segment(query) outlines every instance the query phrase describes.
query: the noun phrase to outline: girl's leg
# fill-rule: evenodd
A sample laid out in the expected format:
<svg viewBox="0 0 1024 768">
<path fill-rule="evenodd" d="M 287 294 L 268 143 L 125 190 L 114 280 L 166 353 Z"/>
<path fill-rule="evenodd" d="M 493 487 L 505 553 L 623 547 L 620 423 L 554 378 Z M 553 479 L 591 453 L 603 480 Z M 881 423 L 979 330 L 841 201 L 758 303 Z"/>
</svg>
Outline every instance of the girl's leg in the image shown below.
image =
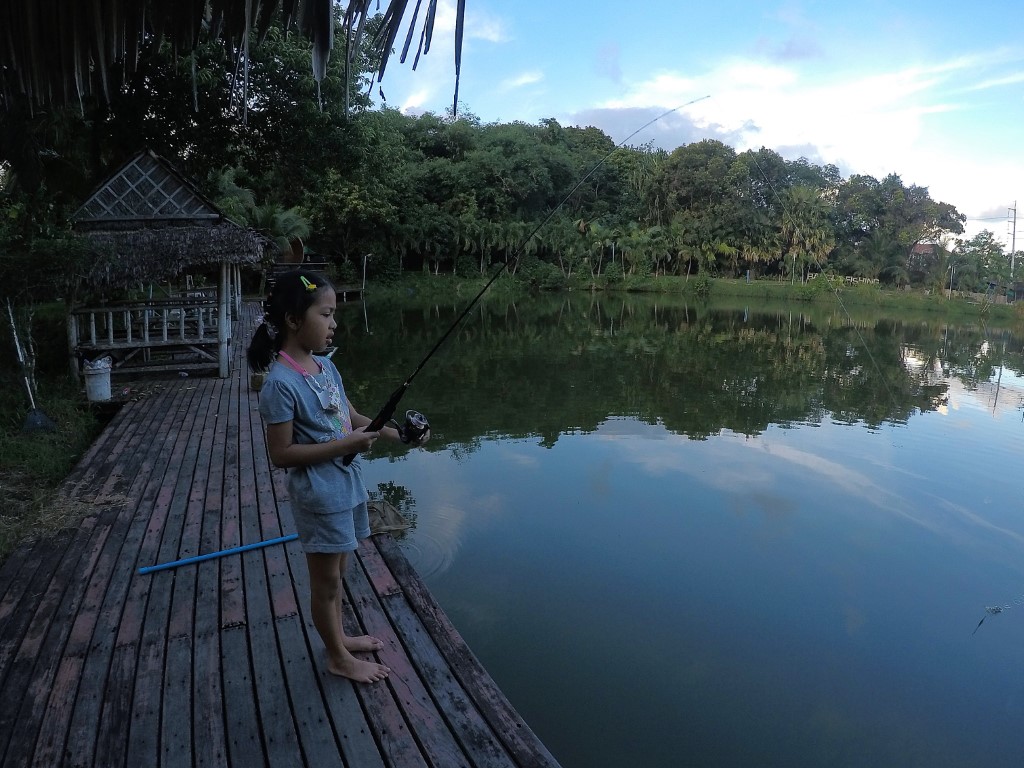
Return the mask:
<svg viewBox="0 0 1024 768">
<path fill-rule="evenodd" d="M 327 668 L 330 673 L 361 682 L 374 682 L 385 678 L 390 671 L 386 666 L 373 662 L 356 659 L 347 647 L 341 620 L 342 588 L 342 574 L 347 563 L 347 554 L 307 553 L 306 557 L 310 577 L 311 593 L 311 611 L 314 624 L 327 648 L 328 661 Z"/>
<path fill-rule="evenodd" d="M 343 613 L 344 589 L 344 578 L 347 567 L 348 553 L 343 553 L 339 565 L 339 594 L 337 602 L 337 610 L 341 627 L 343 644 L 351 653 L 364 652 L 375 652 L 383 648 L 383 642 L 377 638 L 369 635 L 353 636 L 346 635 L 344 630 Z"/>
</svg>

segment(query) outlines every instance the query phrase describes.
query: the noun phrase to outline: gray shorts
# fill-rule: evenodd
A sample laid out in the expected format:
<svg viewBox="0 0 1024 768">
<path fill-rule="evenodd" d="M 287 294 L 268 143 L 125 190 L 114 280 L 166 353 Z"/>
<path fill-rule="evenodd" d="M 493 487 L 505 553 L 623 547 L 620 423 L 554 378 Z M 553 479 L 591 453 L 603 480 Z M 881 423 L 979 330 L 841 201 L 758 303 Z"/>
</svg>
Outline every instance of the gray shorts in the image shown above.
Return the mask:
<svg viewBox="0 0 1024 768">
<path fill-rule="evenodd" d="M 312 513 L 300 510 L 292 510 L 298 535 L 305 553 L 335 553 L 350 552 L 358 549 L 358 540 L 370 537 L 370 531 L 367 504 L 365 502 L 353 508 L 327 513 Z"/>
</svg>

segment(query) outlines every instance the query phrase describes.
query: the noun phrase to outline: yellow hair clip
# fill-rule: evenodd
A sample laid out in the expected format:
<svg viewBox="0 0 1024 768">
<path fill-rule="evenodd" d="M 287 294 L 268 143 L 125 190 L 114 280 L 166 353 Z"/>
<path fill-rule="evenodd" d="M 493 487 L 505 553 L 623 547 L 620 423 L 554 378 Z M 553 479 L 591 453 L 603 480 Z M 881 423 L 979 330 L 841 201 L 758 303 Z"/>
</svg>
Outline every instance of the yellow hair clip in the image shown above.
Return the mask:
<svg viewBox="0 0 1024 768">
<path fill-rule="evenodd" d="M 317 285 L 309 281 L 305 276 L 301 276 L 300 279 L 303 284 L 308 292 L 312 292 L 317 289 Z"/>
</svg>

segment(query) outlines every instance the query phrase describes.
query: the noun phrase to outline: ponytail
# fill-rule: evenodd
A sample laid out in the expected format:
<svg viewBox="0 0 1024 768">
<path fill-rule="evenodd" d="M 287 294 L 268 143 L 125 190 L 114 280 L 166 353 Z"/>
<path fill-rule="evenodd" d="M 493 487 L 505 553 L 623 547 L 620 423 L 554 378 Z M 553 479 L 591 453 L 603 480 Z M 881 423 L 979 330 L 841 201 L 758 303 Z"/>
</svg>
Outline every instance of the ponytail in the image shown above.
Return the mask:
<svg viewBox="0 0 1024 768">
<path fill-rule="evenodd" d="M 251 370 L 258 372 L 267 370 L 274 359 L 279 348 L 276 343 L 276 339 L 272 339 L 266 322 L 257 327 L 246 353 L 247 362 Z"/>
</svg>

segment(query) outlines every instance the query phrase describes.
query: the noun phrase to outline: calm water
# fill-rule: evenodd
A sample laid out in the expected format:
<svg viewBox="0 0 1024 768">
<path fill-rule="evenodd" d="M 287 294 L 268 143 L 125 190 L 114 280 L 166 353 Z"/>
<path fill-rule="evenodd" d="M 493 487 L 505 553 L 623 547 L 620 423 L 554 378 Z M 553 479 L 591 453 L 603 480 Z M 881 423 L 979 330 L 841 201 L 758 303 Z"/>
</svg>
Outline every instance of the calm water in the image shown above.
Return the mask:
<svg viewBox="0 0 1024 768">
<path fill-rule="evenodd" d="M 369 461 L 367 478 L 416 520 L 403 546 L 440 603 L 512 702 L 564 766 L 1019 766 L 1024 758 L 1024 421 L 1024 345 L 1020 336 L 985 328 L 948 328 L 934 320 L 879 320 L 851 307 L 852 320 L 840 309 L 694 306 L 647 298 L 571 295 L 508 303 L 489 299 L 418 376 L 402 404 L 428 414 L 435 435 L 428 450 Z M 464 298 L 442 307 L 342 306 L 337 361 L 359 408 L 372 415 L 466 304 Z M 986 615 L 985 606 L 1008 606 L 998 615 Z"/>
</svg>

